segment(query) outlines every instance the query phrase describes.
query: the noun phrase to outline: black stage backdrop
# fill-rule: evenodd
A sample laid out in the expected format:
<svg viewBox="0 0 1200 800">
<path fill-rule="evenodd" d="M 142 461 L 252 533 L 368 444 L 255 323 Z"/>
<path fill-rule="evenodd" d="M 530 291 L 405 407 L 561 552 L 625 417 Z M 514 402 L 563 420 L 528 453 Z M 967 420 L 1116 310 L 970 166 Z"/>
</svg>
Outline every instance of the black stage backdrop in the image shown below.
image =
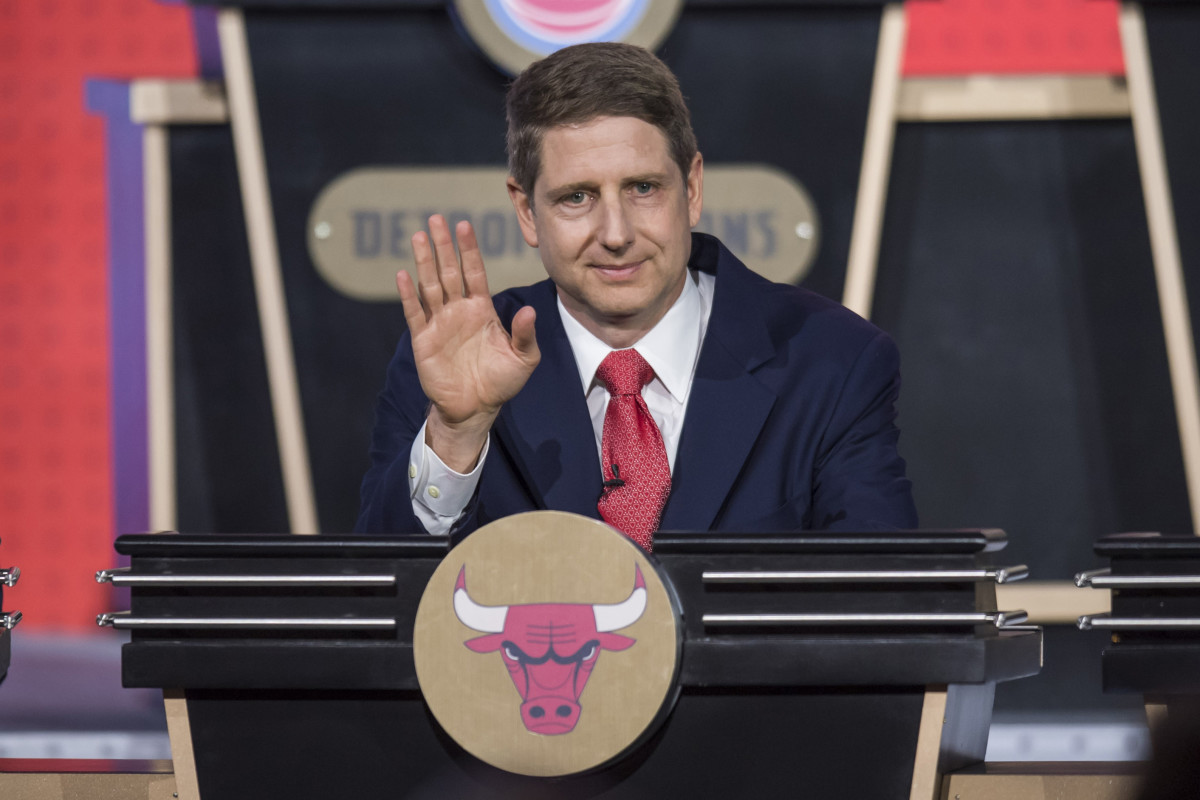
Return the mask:
<svg viewBox="0 0 1200 800">
<path fill-rule="evenodd" d="M 1122 530 L 1192 531 L 1131 125 L 1127 120 L 1062 122 L 901 124 L 897 132 L 873 318 L 898 339 L 903 356 L 902 437 L 924 526 L 1002 526 L 1012 542 L 1002 560 L 1029 563 L 1035 578 L 1061 580 L 1097 563 L 1090 545 L 1100 535 Z M 347 531 L 355 519 L 376 394 L 404 322 L 398 304 L 357 302 L 335 292 L 316 274 L 305 245 L 307 215 L 318 192 L 340 173 L 366 165 L 502 165 L 504 77 L 459 32 L 440 2 L 363 2 L 346 9 L 266 1 L 244 4 L 287 299 L 322 530 Z M 879 25 L 878 5 L 708 2 L 691 2 L 659 52 L 681 79 L 707 163 L 764 162 L 786 170 L 810 190 L 821 218 L 821 249 L 804 285 L 835 298 L 841 295 Z M 181 530 L 280 530 L 286 519 L 228 129 L 172 128 L 180 524 Z M 1180 241 L 1194 320 L 1200 305 L 1200 109 L 1193 100 L 1200 75 L 1200 9 L 1191 4 L 1150 4 L 1145 9 Z M 1088 707 L 1100 690 L 1089 681 L 1057 680 L 1013 686 L 1015 705 Z M 1047 650 L 1080 651 L 1075 640 L 1051 638 Z M 1079 658 L 1096 659 L 1094 641 Z"/>
<path fill-rule="evenodd" d="M 1200 49 L 1196 45 L 1200 40 L 1200 3 L 1148 3 L 1144 9 L 1150 52 L 1163 131 L 1163 140 L 1171 186 L 1180 250 L 1187 284 L 1189 305 L 1192 312 L 1194 336 L 1200 336 L 1200 235 L 1200 105 L 1196 102 L 1200 93 Z"/>
<path fill-rule="evenodd" d="M 318 191 L 344 171 L 367 165 L 504 165 L 504 92 L 508 80 L 471 47 L 442 7 L 398 11 L 246 11 L 246 19 L 306 424 L 322 530 L 347 531 L 356 519 L 358 485 L 365 470 L 373 403 L 403 324 L 399 303 L 367 304 L 337 294 L 319 277 L 306 251 L 306 220 Z M 687 9 L 659 52 L 678 75 L 689 101 L 706 163 L 765 162 L 789 172 L 808 188 L 822 217 L 822 245 L 807 284 L 836 298 L 843 282 L 879 24 L 879 9 L 762 8 L 751 13 L 731 5 Z"/>
<path fill-rule="evenodd" d="M 1064 578 L 1088 557 L 1093 537 L 1122 529 L 1190 530 L 1131 128 L 1126 120 L 1046 123 L 905 124 L 898 129 L 874 318 L 900 341 L 904 357 L 903 436 L 925 525 L 1000 525 L 1012 536 L 1011 556 L 1034 563 L 1037 577 Z M 315 272 L 304 243 L 307 214 L 319 189 L 347 170 L 366 165 L 503 164 L 503 76 L 475 51 L 438 4 L 415 3 L 390 10 L 247 9 L 247 21 L 322 530 L 346 531 L 354 520 L 375 395 L 403 324 L 398 304 L 357 302 L 334 292 Z M 837 298 L 842 287 L 878 26 L 878 8 L 774 4 L 754 8 L 709 2 L 690 4 L 660 52 L 681 78 L 708 163 L 759 161 L 779 166 L 805 183 L 821 214 L 823 243 L 805 286 Z M 184 127 L 171 130 L 176 276 L 181 528 L 227 530 L 285 524 L 269 412 L 231 149 L 225 128 Z M 1200 17 L 1189 5 L 1147 8 L 1181 243 L 1194 307 L 1200 306 L 1200 232 L 1188 222 L 1200 214 L 1200 159 L 1195 154 L 1200 118 L 1189 99 L 1200 57 L 1184 45 L 1200 32 Z"/>
<path fill-rule="evenodd" d="M 1091 542 L 1109 532 L 1134 529 L 1186 532 L 1191 526 L 1131 124 L 1124 122 L 1053 122 L 902 125 L 898 132 L 880 263 L 876 319 L 896 336 L 903 355 L 902 436 L 924 525 L 934 527 L 995 526 L 1010 534 L 1005 560 L 1030 564 L 1039 579 L 1066 579 L 1092 562 Z"/>
<path fill-rule="evenodd" d="M 997 526 L 1009 532 L 1006 563 L 1028 563 L 1036 580 L 1068 580 L 1081 569 L 1100 565 L 1090 548 L 1096 538 L 1115 531 L 1193 532 L 1132 128 L 1129 120 L 902 124 L 897 133 L 880 259 L 874 320 L 895 335 L 903 354 L 902 451 L 908 460 L 922 522 L 926 527 Z M 1200 113 L 1193 99 L 1200 72 L 1200 57 L 1188 43 L 1200 40 L 1200 9 L 1193 5 L 1149 5 L 1145 11 L 1182 257 L 1195 332 L 1200 306 L 1200 233 L 1193 221 L 1200 216 Z M 1107 639 L 1052 627 L 1046 637 L 1046 668 L 1040 677 L 998 686 L 997 708 L 1028 713 L 1094 709 L 1101 706 L 1139 710 L 1140 698 L 1100 694 L 1098 655 Z"/>
<path fill-rule="evenodd" d="M 231 133 L 228 126 L 176 126 L 169 129 L 173 282 L 173 334 L 178 526 L 181 531 L 238 533 L 288 530 L 279 458 L 251 274 L 247 240 Z"/>
</svg>

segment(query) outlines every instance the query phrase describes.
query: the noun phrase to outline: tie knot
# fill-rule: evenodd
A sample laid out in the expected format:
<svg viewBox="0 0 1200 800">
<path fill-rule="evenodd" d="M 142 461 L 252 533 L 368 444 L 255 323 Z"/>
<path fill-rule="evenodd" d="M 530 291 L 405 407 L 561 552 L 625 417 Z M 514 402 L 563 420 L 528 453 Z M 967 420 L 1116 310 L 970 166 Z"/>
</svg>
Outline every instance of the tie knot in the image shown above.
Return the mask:
<svg viewBox="0 0 1200 800">
<path fill-rule="evenodd" d="M 605 384 L 612 395 L 629 395 L 640 394 L 641 388 L 654 377 L 653 369 L 635 349 L 612 351 L 601 363 L 597 370 L 597 377 Z"/>
</svg>

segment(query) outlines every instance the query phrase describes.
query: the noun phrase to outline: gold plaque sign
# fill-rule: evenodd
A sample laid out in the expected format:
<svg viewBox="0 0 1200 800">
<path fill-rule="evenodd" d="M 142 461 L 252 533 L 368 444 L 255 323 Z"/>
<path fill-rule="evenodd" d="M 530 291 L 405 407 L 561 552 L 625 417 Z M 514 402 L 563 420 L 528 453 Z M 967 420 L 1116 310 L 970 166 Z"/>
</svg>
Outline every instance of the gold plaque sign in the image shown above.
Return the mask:
<svg viewBox="0 0 1200 800">
<path fill-rule="evenodd" d="M 415 277 L 410 240 L 434 212 L 445 215 L 452 227 L 458 220 L 469 220 L 474 226 L 488 273 L 489 287 L 493 293 L 537 282 L 547 277 L 536 250 L 525 245 L 505 187 L 506 171 L 504 167 L 377 167 L 357 169 L 337 177 L 320 192 L 309 215 L 308 249 L 319 274 L 337 291 L 362 301 L 398 301 L 394 277 L 399 270 L 408 270 Z M 796 284 L 807 274 L 819 244 L 819 221 L 812 199 L 796 180 L 779 169 L 765 165 L 717 165 L 704 169 L 704 208 L 698 230 L 715 235 L 748 266 L 773 281 Z"/>
<path fill-rule="evenodd" d="M 600 521 L 562 512 L 542 511 L 510 516 L 483 527 L 450 552 L 429 581 L 417 611 L 413 640 L 417 676 L 426 702 L 440 725 L 460 746 L 484 762 L 513 773 L 544 777 L 578 774 L 613 760 L 653 733 L 669 711 L 675 697 L 682 642 L 678 610 L 655 565 L 636 544 Z"/>
</svg>

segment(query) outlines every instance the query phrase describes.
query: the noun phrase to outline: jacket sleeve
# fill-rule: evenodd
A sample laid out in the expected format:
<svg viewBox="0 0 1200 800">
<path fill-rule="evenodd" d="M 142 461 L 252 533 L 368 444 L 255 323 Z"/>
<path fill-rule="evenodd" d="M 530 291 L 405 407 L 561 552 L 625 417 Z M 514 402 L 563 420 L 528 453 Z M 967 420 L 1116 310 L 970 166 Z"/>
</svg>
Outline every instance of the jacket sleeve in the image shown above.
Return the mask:
<svg viewBox="0 0 1200 800">
<path fill-rule="evenodd" d="M 918 521 L 909 479 L 905 476 L 905 463 L 898 451 L 899 431 L 896 426 L 896 404 L 900 387 L 899 352 L 887 334 L 879 332 L 861 351 L 848 372 L 833 413 L 822 436 L 819 454 L 815 467 L 811 521 L 814 529 L 849 530 L 916 529 Z"/>
<path fill-rule="evenodd" d="M 400 339 L 396 352 L 388 368 L 385 386 L 378 398 L 370 451 L 370 466 L 362 483 L 360 512 L 354 531 L 362 533 L 421 533 L 425 530 L 413 513 L 409 487 L 408 464 L 412 445 L 426 418 L 428 402 L 421 388 L 413 359 L 410 335 L 406 331 Z"/>
</svg>

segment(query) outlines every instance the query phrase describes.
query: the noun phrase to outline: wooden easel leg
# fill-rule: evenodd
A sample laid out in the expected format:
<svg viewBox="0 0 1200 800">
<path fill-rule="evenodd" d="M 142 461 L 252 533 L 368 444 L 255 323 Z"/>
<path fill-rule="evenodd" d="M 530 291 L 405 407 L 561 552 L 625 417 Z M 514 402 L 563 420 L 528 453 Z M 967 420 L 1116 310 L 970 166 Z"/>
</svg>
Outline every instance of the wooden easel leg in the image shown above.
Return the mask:
<svg viewBox="0 0 1200 800">
<path fill-rule="evenodd" d="M 144 186 L 147 383 L 147 410 L 149 433 L 149 523 L 151 531 L 170 531 L 176 528 L 176 474 L 172 326 L 172 266 L 171 259 L 169 135 L 166 125 L 146 125 L 143 131 L 143 174 Z"/>
<path fill-rule="evenodd" d="M 863 157 L 859 181 L 842 302 L 847 307 L 865 318 L 870 316 L 876 279 L 877 259 L 890 172 L 906 23 L 905 12 L 901 3 L 892 3 L 884 7 L 869 107 Z"/>
<path fill-rule="evenodd" d="M 179 800 L 200 800 L 190 724 L 184 691 L 180 689 L 164 689 L 164 700 L 168 732 L 170 740 L 177 796 Z"/>
<path fill-rule="evenodd" d="M 319 526 L 285 298 L 278 245 L 267 177 L 265 156 L 244 21 L 240 8 L 226 8 L 219 11 L 218 26 L 234 144 L 249 243 L 252 269 L 282 470 L 290 526 L 293 533 L 314 534 L 319 532 Z"/>
<path fill-rule="evenodd" d="M 994 683 L 926 687 L 918 736 L 909 800 L 941 800 L 943 776 L 956 770 L 981 762 L 985 756 L 994 697 Z"/>
<path fill-rule="evenodd" d="M 1151 248 L 1161 313 L 1194 532 L 1200 535 L 1200 397 L 1195 350 L 1160 124 L 1142 9 L 1138 3 L 1126 3 L 1120 11 L 1120 30 L 1125 60 L 1136 149 L 1147 216 Z"/>
<path fill-rule="evenodd" d="M 1151 736 L 1151 742 L 1154 738 L 1155 732 L 1161 729 L 1168 719 L 1168 707 L 1166 703 L 1162 702 L 1152 702 L 1148 699 L 1144 705 L 1147 723 Z"/>
<path fill-rule="evenodd" d="M 933 686 L 926 689 L 919 728 L 910 793 L 910 800 L 937 800 L 941 782 L 938 767 L 943 729 L 946 721 L 948 690 L 946 686 Z"/>
</svg>

